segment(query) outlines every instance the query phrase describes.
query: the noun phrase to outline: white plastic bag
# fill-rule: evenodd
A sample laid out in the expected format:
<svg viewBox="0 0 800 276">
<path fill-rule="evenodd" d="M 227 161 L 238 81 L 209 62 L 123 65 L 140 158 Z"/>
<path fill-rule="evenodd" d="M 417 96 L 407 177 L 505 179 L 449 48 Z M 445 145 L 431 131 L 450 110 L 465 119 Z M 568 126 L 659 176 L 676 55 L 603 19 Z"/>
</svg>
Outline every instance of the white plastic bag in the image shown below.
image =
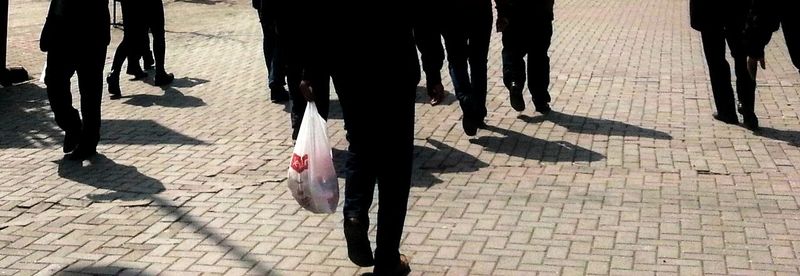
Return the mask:
<svg viewBox="0 0 800 276">
<path fill-rule="evenodd" d="M 335 213 L 339 197 L 338 179 L 333 164 L 332 153 L 327 134 L 325 121 L 318 113 L 316 106 L 313 102 L 308 102 L 299 131 L 288 172 L 288 186 L 295 200 L 304 208 L 315 213 Z"/>
</svg>

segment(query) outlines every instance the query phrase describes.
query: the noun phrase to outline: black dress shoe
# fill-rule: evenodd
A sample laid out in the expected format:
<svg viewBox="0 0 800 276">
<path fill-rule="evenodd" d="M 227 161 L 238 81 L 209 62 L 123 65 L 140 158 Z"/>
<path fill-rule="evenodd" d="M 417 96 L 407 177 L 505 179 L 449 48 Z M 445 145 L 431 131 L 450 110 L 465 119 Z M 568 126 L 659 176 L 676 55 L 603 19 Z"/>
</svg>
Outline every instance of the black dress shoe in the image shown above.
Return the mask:
<svg viewBox="0 0 800 276">
<path fill-rule="evenodd" d="M 88 159 L 97 154 L 96 149 L 93 147 L 85 147 L 80 144 L 79 144 L 77 148 L 71 153 L 66 156 L 69 160 L 80 161 Z"/>
<path fill-rule="evenodd" d="M 536 111 L 540 113 L 545 115 L 549 114 L 552 110 L 548 103 L 543 103 L 537 104 L 536 102 L 535 105 Z"/>
<path fill-rule="evenodd" d="M 154 85 L 157 86 L 162 86 L 170 84 L 174 79 L 174 75 L 170 73 L 162 72 L 156 74 L 154 81 Z"/>
<path fill-rule="evenodd" d="M 69 153 L 74 151 L 78 145 L 78 144 L 80 140 L 80 131 L 66 131 L 64 139 L 63 148 L 63 152 L 65 153 Z"/>
<path fill-rule="evenodd" d="M 723 116 L 718 113 L 713 113 L 713 118 L 719 121 L 723 122 L 727 124 L 731 124 L 736 125 L 739 123 L 738 118 L 737 118 L 734 116 Z"/>
<path fill-rule="evenodd" d="M 462 126 L 466 135 L 471 136 L 475 136 L 477 133 L 478 126 L 474 119 L 464 118 L 462 120 Z"/>
<path fill-rule="evenodd" d="M 523 96 L 522 91 L 521 89 L 511 88 L 510 97 L 510 103 L 513 109 L 519 112 L 524 111 L 525 107 L 525 104 Z"/>
<path fill-rule="evenodd" d="M 743 123 L 744 127 L 752 131 L 756 131 L 760 130 L 759 123 L 757 118 L 754 114 L 749 116 L 745 116 L 743 120 Z"/>
<path fill-rule="evenodd" d="M 400 253 L 400 258 L 395 266 L 390 268 L 385 268 L 376 266 L 374 270 L 372 275 L 381 276 L 405 276 L 411 273 L 409 262 L 406 256 Z"/>
<path fill-rule="evenodd" d="M 347 244 L 348 256 L 353 263 L 361 267 L 373 266 L 375 262 L 372 251 L 369 239 L 368 238 L 368 222 L 360 220 L 356 218 L 344 218 L 344 232 Z"/>
</svg>

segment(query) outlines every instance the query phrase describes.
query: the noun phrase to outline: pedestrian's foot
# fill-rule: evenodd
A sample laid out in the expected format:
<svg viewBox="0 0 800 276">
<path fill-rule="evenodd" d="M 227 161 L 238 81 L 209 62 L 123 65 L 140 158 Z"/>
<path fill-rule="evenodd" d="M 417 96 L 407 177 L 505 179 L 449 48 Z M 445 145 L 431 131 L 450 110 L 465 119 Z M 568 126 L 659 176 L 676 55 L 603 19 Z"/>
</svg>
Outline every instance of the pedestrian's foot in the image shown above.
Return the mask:
<svg viewBox="0 0 800 276">
<path fill-rule="evenodd" d="M 74 151 L 78 145 L 80 138 L 80 132 L 78 131 L 66 131 L 64 139 L 63 148 L 63 152 L 65 153 L 69 153 Z"/>
<path fill-rule="evenodd" d="M 143 58 L 144 67 L 143 65 L 144 70 L 149 71 L 154 69 L 154 61 L 152 55 L 145 55 Z"/>
<path fill-rule="evenodd" d="M 349 259 L 355 264 L 361 267 L 373 266 L 375 262 L 372 253 L 372 251 L 368 237 L 368 222 L 360 220 L 356 218 L 344 218 L 344 232 L 347 244 L 348 254 Z"/>
<path fill-rule="evenodd" d="M 487 129 L 488 127 L 488 126 L 485 122 L 484 120 L 479 120 L 477 121 L 476 122 L 476 127 L 479 129 Z"/>
<path fill-rule="evenodd" d="M 429 102 L 431 106 L 435 106 L 443 102 L 443 101 L 446 96 L 443 85 L 441 83 L 437 83 L 428 87 L 428 94 L 430 98 L 430 102 Z"/>
<path fill-rule="evenodd" d="M 521 90 L 513 89 L 512 87 L 512 91 L 510 93 L 510 103 L 513 109 L 519 112 L 524 111 L 525 107 L 525 104 Z"/>
<path fill-rule="evenodd" d="M 145 78 L 149 75 L 148 74 L 140 69 L 128 69 L 126 73 L 134 77 L 133 80 L 140 80 Z"/>
<path fill-rule="evenodd" d="M 286 90 L 285 88 L 281 87 L 282 88 L 271 89 L 270 92 L 270 99 L 272 103 L 280 103 L 288 101 L 291 99 L 289 94 Z"/>
<path fill-rule="evenodd" d="M 536 111 L 544 115 L 545 115 L 549 114 L 552 110 L 549 105 L 548 103 L 536 104 L 535 102 L 535 105 Z"/>
<path fill-rule="evenodd" d="M 112 100 L 119 99 L 121 98 L 121 91 L 119 83 L 119 77 L 118 75 L 110 74 L 106 79 L 106 80 L 108 84 L 108 91 Z"/>
<path fill-rule="evenodd" d="M 406 256 L 401 253 L 399 260 L 395 267 L 387 269 L 383 269 L 378 267 L 374 270 L 373 275 L 377 275 L 382 276 L 386 275 L 389 276 L 405 276 L 411 273 L 409 262 Z"/>
<path fill-rule="evenodd" d="M 476 121 L 468 118 L 463 118 L 462 121 L 462 126 L 466 135 L 471 136 L 475 136 L 477 133 L 478 125 Z"/>
<path fill-rule="evenodd" d="M 154 85 L 158 86 L 162 86 L 170 84 L 174 80 L 174 76 L 172 73 L 161 72 L 157 73 L 154 80 Z"/>
<path fill-rule="evenodd" d="M 94 148 L 83 147 L 80 145 L 78 145 L 73 152 L 67 155 L 67 159 L 76 161 L 80 161 L 88 159 L 97 154 L 96 149 Z"/>
<path fill-rule="evenodd" d="M 723 122 L 727 124 L 731 124 L 736 125 L 739 123 L 738 118 L 737 118 L 734 116 L 724 116 L 717 113 L 712 114 L 713 118 L 719 121 Z"/>
<path fill-rule="evenodd" d="M 760 130 L 759 123 L 757 118 L 754 114 L 749 116 L 745 116 L 743 120 L 743 123 L 744 127 L 752 131 L 756 131 Z"/>
</svg>

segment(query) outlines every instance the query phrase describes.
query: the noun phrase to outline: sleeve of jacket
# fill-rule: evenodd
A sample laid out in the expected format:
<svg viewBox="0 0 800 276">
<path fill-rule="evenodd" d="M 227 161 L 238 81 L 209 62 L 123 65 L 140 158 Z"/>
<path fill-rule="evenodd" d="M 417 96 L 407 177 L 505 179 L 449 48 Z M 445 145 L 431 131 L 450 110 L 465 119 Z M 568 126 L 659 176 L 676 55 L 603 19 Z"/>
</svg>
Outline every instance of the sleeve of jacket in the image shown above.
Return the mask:
<svg viewBox="0 0 800 276">
<path fill-rule="evenodd" d="M 772 33 L 778 29 L 780 22 L 777 13 L 777 6 L 774 0 L 754 0 L 749 15 L 745 32 L 745 37 L 747 46 L 748 56 L 758 58 L 764 57 L 764 49 L 771 39 Z"/>
<path fill-rule="evenodd" d="M 64 26 L 63 4 L 62 0 L 51 0 L 48 12 L 40 37 L 40 50 L 44 52 L 49 51 L 52 47 L 58 43 L 58 36 L 63 32 L 59 29 Z"/>
<path fill-rule="evenodd" d="M 302 52 L 300 60 L 303 71 L 302 79 L 306 81 L 312 81 L 322 79 L 331 74 L 331 59 L 330 55 L 334 52 L 332 49 L 334 42 L 332 38 L 334 37 L 333 32 L 337 31 L 336 22 L 336 18 L 331 14 L 337 14 L 330 9 L 333 5 L 325 4 L 330 1 L 324 1 L 310 0 L 306 8 L 309 16 L 306 16 L 301 28 L 302 38 Z"/>
<path fill-rule="evenodd" d="M 495 4 L 498 16 L 499 17 L 507 17 L 512 3 L 515 0 L 495 0 Z"/>
</svg>

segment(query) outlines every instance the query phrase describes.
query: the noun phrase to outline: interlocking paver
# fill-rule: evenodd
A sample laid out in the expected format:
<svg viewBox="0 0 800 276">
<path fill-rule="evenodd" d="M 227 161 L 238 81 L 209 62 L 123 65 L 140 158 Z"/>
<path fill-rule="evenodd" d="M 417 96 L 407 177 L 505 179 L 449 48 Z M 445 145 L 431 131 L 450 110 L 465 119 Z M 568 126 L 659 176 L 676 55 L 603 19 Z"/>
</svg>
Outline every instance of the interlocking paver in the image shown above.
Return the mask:
<svg viewBox="0 0 800 276">
<path fill-rule="evenodd" d="M 558 0 L 551 58 L 551 91 L 556 112 L 546 117 L 511 110 L 501 79 L 500 36 L 494 33 L 489 58 L 489 123 L 500 131 L 481 131 L 476 138 L 465 137 L 459 125 L 460 111 L 451 94 L 443 106 L 431 107 L 418 94 L 414 175 L 402 251 L 410 257 L 414 275 L 586 275 L 697 275 L 760 274 L 793 275 L 800 272 L 799 172 L 800 158 L 800 78 L 791 66 L 780 31 L 767 49 L 768 69 L 760 73 L 756 111 L 765 130 L 758 134 L 710 120 L 713 105 L 699 35 L 688 27 L 688 1 Z M 340 215 L 314 215 L 300 209 L 286 189 L 285 172 L 291 144 L 286 107 L 267 102 L 260 26 L 248 0 L 167 1 L 167 67 L 179 77 L 171 88 L 158 88 L 139 82 L 122 82 L 127 99 L 103 102 L 104 125 L 100 151 L 106 157 L 84 168 L 60 160 L 61 133 L 52 121 L 43 85 L 36 81 L 0 90 L 0 248 L 0 275 L 69 274 L 82 272 L 189 274 L 209 272 L 231 275 L 351 275 L 369 271 L 347 261 Z M 14 0 L 10 1 L 9 64 L 24 66 L 38 78 L 45 56 L 38 51 L 38 37 L 47 7 L 47 1 Z M 335 162 L 341 172 L 346 147 L 340 110 L 335 97 L 329 127 Z M 111 53 L 122 33 L 114 29 Z M 453 86 L 443 69 L 447 90 Z"/>
</svg>

